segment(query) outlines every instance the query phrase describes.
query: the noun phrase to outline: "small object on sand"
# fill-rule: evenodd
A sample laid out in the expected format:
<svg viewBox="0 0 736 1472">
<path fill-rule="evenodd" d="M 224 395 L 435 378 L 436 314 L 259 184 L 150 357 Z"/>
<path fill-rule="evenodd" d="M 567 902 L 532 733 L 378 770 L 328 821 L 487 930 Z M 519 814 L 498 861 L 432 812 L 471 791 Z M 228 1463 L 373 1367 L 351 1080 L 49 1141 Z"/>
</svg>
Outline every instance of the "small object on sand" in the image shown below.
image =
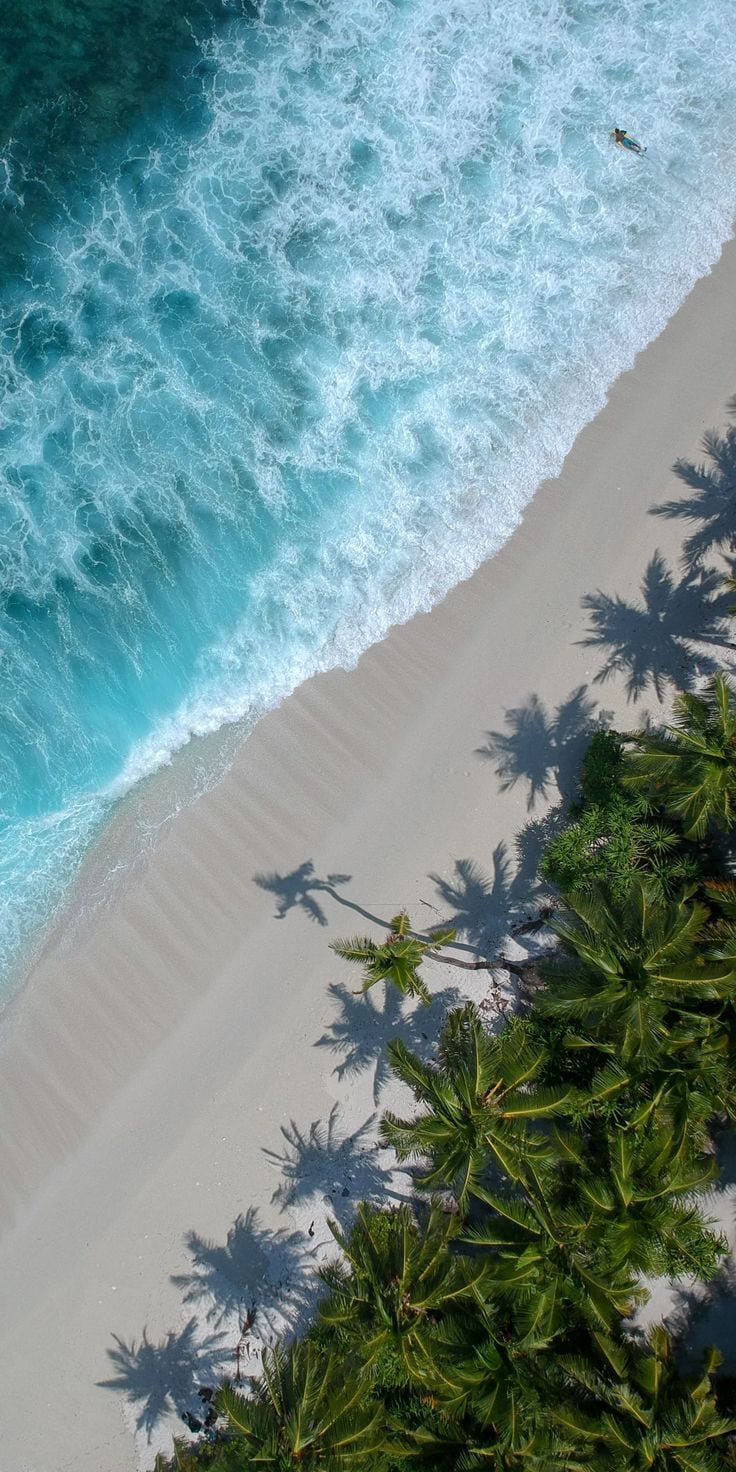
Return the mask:
<svg viewBox="0 0 736 1472">
<path fill-rule="evenodd" d="M 313 1219 L 308 1229 L 308 1235 L 311 1239 L 315 1233 L 315 1223 Z"/>
<path fill-rule="evenodd" d="M 540 907 L 538 914 L 511 928 L 510 934 L 514 936 L 526 934 L 533 934 L 545 927 L 554 914 L 557 907 L 556 901 Z"/>
<path fill-rule="evenodd" d="M 203 1422 L 187 1410 L 181 1413 L 181 1419 L 187 1427 L 192 1433 L 196 1433 L 202 1430 L 203 1426 Z"/>
</svg>

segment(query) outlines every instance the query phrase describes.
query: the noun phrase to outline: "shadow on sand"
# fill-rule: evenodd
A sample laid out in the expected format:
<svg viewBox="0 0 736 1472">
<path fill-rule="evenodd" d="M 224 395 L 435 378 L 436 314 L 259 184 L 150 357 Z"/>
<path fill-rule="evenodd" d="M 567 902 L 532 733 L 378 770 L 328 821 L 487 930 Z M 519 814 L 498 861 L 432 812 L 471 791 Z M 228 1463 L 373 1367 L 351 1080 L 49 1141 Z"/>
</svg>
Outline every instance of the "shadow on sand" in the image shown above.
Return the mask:
<svg viewBox="0 0 736 1472">
<path fill-rule="evenodd" d="M 280 1129 L 286 1145 L 282 1154 L 268 1149 L 264 1152 L 283 1178 L 271 1199 L 282 1209 L 314 1203 L 315 1209 L 322 1203 L 327 1206 L 331 1215 L 342 1224 L 352 1217 L 356 1200 L 397 1199 L 389 1184 L 389 1175 L 381 1161 L 386 1152 L 379 1149 L 374 1137 L 375 1115 L 370 1115 L 358 1129 L 343 1135 L 338 1126 L 338 1107 L 335 1103 L 326 1120 L 315 1120 L 305 1132 L 293 1121 Z"/>
<path fill-rule="evenodd" d="M 351 881 L 351 875 L 328 875 L 322 880 L 315 872 L 313 862 L 309 859 L 288 874 L 271 873 L 254 875 L 254 882 L 261 888 L 276 895 L 278 899 L 275 917 L 282 920 L 291 909 L 301 909 L 308 917 L 324 927 L 328 926 L 328 917 L 315 895 L 326 896 L 339 905 L 387 932 L 391 929 L 391 913 L 380 915 L 338 892 L 338 885 L 343 886 Z M 470 945 L 457 941 L 445 948 L 449 951 L 457 950 L 471 952 L 475 949 Z M 427 932 L 414 926 L 411 933 L 421 939 L 428 940 Z"/>
<path fill-rule="evenodd" d="M 581 642 L 584 647 L 608 652 L 595 681 L 602 684 L 613 676 L 623 676 L 628 699 L 635 700 L 652 688 L 661 703 L 669 687 L 690 691 L 701 677 L 713 674 L 721 666 L 713 654 L 697 646 L 705 644 L 720 650 L 734 648 L 724 624 L 732 598 L 724 589 L 722 577 L 714 570 L 693 566 L 678 583 L 658 551 L 650 560 L 643 579 L 641 602 L 636 604 L 599 592 L 586 596 L 582 603 L 590 615 L 591 631 Z"/>
<path fill-rule="evenodd" d="M 154 1344 L 145 1332 L 138 1343 L 117 1338 L 108 1352 L 114 1373 L 100 1385 L 123 1394 L 135 1409 L 136 1425 L 150 1434 L 161 1418 L 198 1408 L 197 1391 L 232 1365 L 234 1340 L 224 1327 L 245 1319 L 261 1339 L 288 1326 L 294 1332 L 310 1312 L 319 1288 L 313 1274 L 315 1247 L 307 1233 L 262 1228 L 254 1208 L 238 1216 L 221 1244 L 187 1233 L 191 1270 L 173 1278 L 187 1305 L 197 1309 L 206 1328 L 198 1330 L 195 1317 Z M 707 552 L 736 550 L 736 426 L 724 436 L 709 435 L 704 444 L 710 467 L 678 462 L 676 470 L 693 495 L 653 508 L 653 514 L 701 523 L 685 544 L 685 572 L 679 582 L 657 552 L 646 569 L 638 604 L 598 592 L 583 600 L 592 624 L 583 646 L 607 652 L 595 683 L 623 674 L 629 700 L 652 688 L 661 702 L 670 684 L 687 690 L 718 667 L 715 652 L 733 648 L 722 623 L 734 595 L 726 593 L 718 573 L 701 565 Z M 529 908 L 549 893 L 538 873 L 540 855 L 564 821 L 564 806 L 572 798 L 580 759 L 592 731 L 609 720 L 582 684 L 551 712 L 535 694 L 506 713 L 504 731 L 490 731 L 478 754 L 494 763 L 502 792 L 526 783 L 528 810 L 557 796 L 557 805 L 528 823 L 517 836 L 515 864 L 503 842 L 494 848 L 490 874 L 470 858 L 456 861 L 451 878 L 431 874 L 442 909 L 422 901 L 466 940 L 459 948 L 490 955 L 515 919 L 529 917 Z M 293 1121 L 282 1129 L 284 1151 L 264 1151 L 283 1178 L 271 1198 L 280 1208 L 322 1206 L 344 1226 L 351 1220 L 358 1199 L 403 1200 L 390 1181 L 388 1155 L 374 1144 L 374 1115 L 349 1135 L 339 1131 L 336 1107 L 304 1130 Z M 346 1080 L 372 1069 L 375 1102 L 389 1077 L 384 1046 L 399 1028 L 413 1050 L 430 1057 L 440 1018 L 459 996 L 452 986 L 435 993 L 432 1009 L 404 1012 L 398 994 L 386 987 L 381 998 L 356 996 L 341 984 L 329 988 L 339 1013 L 315 1046 L 327 1048 L 340 1058 L 334 1073 Z M 704 1297 L 679 1284 L 668 1320 L 680 1335 L 686 1357 L 695 1362 L 705 1345 L 716 1341 L 725 1351 L 727 1368 L 736 1370 L 733 1300 L 736 1272 L 732 1260 Z M 332 873 L 320 879 L 309 859 L 289 873 L 256 874 L 255 883 L 276 897 L 276 917 L 282 919 L 294 908 L 322 927 L 327 927 L 326 898 L 386 930 L 390 922 L 340 893 L 352 876 Z M 723 1194 L 736 1180 L 736 1151 L 732 1137 L 721 1150 Z"/>
<path fill-rule="evenodd" d="M 275 1319 L 288 1321 L 295 1327 L 302 1307 L 309 1297 L 314 1264 L 314 1253 L 303 1233 L 269 1229 L 261 1225 L 257 1209 L 252 1207 L 236 1218 L 222 1244 L 204 1238 L 192 1230 L 186 1234 L 185 1243 L 192 1260 L 191 1272 L 172 1276 L 171 1282 L 182 1291 L 183 1302 L 200 1312 L 208 1323 L 218 1329 L 250 1313 L 253 1329 L 274 1331 Z M 279 1305 L 276 1314 L 270 1309 L 273 1304 Z"/>
<path fill-rule="evenodd" d="M 429 876 L 435 884 L 442 906 L 438 912 L 443 922 L 455 928 L 459 934 L 466 937 L 472 949 L 483 955 L 494 955 L 516 921 L 530 918 L 530 910 L 540 897 L 543 887 L 523 861 L 514 863 L 509 856 L 506 844 L 502 842 L 493 850 L 491 874 L 487 874 L 476 861 L 469 859 L 456 860 L 451 878 L 435 874 Z"/>
<path fill-rule="evenodd" d="M 337 1016 L 314 1046 L 328 1049 L 340 1058 L 333 1071 L 339 1079 L 352 1079 L 371 1069 L 373 1076 L 373 1097 L 376 1105 L 392 1074 L 386 1051 L 389 1042 L 398 1035 L 415 1052 L 425 1059 L 434 1051 L 437 1030 L 446 1012 L 460 1000 L 460 993 L 452 986 L 433 992 L 430 1008 L 416 1007 L 409 1011 L 404 1010 L 401 996 L 394 987 L 384 987 L 380 994 L 356 994 L 342 984 L 331 984 L 328 990 L 338 1008 Z"/>
<path fill-rule="evenodd" d="M 588 687 L 583 684 L 576 689 L 551 713 L 537 694 L 531 694 L 523 705 L 507 710 L 505 714 L 506 732 L 490 731 L 486 733 L 486 744 L 478 749 L 477 755 L 496 763 L 495 769 L 502 792 L 514 789 L 520 781 L 528 785 L 527 808 L 531 811 L 539 801 L 546 802 L 551 790 L 561 799 L 569 799 L 573 789 L 581 758 L 593 730 L 610 718 L 608 713 L 598 710 L 597 703 L 588 693 Z"/>
<path fill-rule="evenodd" d="M 670 500 L 652 508 L 652 514 L 667 519 L 680 519 L 699 524 L 683 545 L 685 565 L 695 566 L 706 554 L 718 551 L 729 553 L 736 551 L 736 425 L 731 425 L 723 436 L 712 430 L 704 436 L 703 445 L 706 461 L 697 464 L 680 459 L 675 463 L 674 470 L 692 493 L 677 500 Z M 736 398 L 728 405 L 731 416 L 736 416 Z"/>
<path fill-rule="evenodd" d="M 107 1351 L 115 1373 L 108 1379 L 98 1382 L 99 1386 L 121 1393 L 134 1409 L 137 1429 L 145 1431 L 150 1436 L 161 1420 L 185 1410 L 196 1412 L 198 1405 L 197 1392 L 200 1386 L 207 1385 L 220 1376 L 231 1357 L 231 1347 L 222 1333 L 202 1335 L 193 1316 L 180 1332 L 171 1331 L 157 1343 L 150 1341 L 144 1328 L 141 1341 L 128 1343 L 113 1335 L 114 1347 Z"/>
<path fill-rule="evenodd" d="M 260 1346 L 286 1334 L 298 1332 L 312 1311 L 321 1287 L 315 1275 L 315 1246 L 304 1232 L 269 1229 L 261 1225 L 257 1211 L 253 1207 L 236 1218 L 222 1244 L 205 1238 L 191 1230 L 184 1240 L 192 1262 L 191 1271 L 172 1277 L 171 1282 L 182 1291 L 182 1302 L 194 1311 L 184 1327 L 153 1343 L 145 1329 L 140 1341 L 127 1343 L 116 1335 L 108 1353 L 114 1373 L 99 1385 L 122 1394 L 133 1409 L 136 1427 L 150 1438 L 164 1420 L 185 1414 L 202 1417 L 203 1410 L 198 1391 L 228 1374 L 239 1377 L 241 1368 L 258 1370 Z"/>
<path fill-rule="evenodd" d="M 262 889 L 273 894 L 277 900 L 275 918 L 284 919 L 289 911 L 296 908 L 301 910 L 307 917 L 323 927 L 327 927 L 328 919 L 317 896 L 327 895 L 338 902 L 349 905 L 370 920 L 377 919 L 337 893 L 338 888 L 350 882 L 353 876 L 345 874 L 330 874 L 322 879 L 316 874 L 313 862 L 308 860 L 286 874 L 275 872 L 254 875 L 254 882 Z"/>
</svg>

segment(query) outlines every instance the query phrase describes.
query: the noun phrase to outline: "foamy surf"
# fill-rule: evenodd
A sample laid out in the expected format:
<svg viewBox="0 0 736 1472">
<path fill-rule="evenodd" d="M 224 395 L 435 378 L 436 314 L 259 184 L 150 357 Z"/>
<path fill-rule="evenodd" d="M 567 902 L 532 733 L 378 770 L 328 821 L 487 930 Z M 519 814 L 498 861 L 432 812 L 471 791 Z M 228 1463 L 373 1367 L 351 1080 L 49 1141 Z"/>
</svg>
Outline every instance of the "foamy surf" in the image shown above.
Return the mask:
<svg viewBox="0 0 736 1472">
<path fill-rule="evenodd" d="M 579 428 L 599 409 L 611 381 L 666 321 L 729 234 L 736 197 L 736 18 L 731 0 L 661 0 L 617 6 L 480 0 L 325 0 L 293 6 L 264 3 L 257 19 L 235 16 L 205 47 L 209 66 L 190 88 L 206 101 L 206 126 L 193 130 L 164 119 L 100 165 L 95 190 L 60 210 L 3 303 L 0 552 L 4 600 L 0 631 L 1 937 L 6 962 L 50 910 L 111 802 L 190 738 L 234 720 L 253 720 L 318 668 L 352 662 L 393 623 L 429 606 L 506 541 L 540 479 L 557 471 Z M 648 145 L 646 159 L 626 158 L 608 142 L 613 123 L 628 127 Z M 6 199 L 22 199 L 11 156 L 3 163 Z"/>
</svg>

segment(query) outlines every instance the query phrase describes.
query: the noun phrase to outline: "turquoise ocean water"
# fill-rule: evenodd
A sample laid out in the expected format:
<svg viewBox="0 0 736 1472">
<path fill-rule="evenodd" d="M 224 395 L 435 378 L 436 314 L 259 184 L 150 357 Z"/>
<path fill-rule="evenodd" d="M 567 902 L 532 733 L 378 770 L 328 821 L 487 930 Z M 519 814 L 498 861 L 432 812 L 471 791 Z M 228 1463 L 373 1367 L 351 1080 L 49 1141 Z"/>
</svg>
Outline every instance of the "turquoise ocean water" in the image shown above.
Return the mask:
<svg viewBox="0 0 736 1472">
<path fill-rule="evenodd" d="M 0 157 L 0 951 L 5 968 L 57 903 L 76 863 L 117 798 L 196 734 L 264 712 L 315 669 L 351 662 L 392 623 L 430 605 L 506 540 L 540 478 L 558 468 L 577 431 L 602 403 L 607 385 L 664 323 L 729 233 L 736 201 L 736 0 L 264 0 L 264 4 L 54 6 L 47 0 L 0 73 L 6 103 Z M 645 160 L 623 156 L 607 139 L 615 122 L 647 141 Z"/>
</svg>

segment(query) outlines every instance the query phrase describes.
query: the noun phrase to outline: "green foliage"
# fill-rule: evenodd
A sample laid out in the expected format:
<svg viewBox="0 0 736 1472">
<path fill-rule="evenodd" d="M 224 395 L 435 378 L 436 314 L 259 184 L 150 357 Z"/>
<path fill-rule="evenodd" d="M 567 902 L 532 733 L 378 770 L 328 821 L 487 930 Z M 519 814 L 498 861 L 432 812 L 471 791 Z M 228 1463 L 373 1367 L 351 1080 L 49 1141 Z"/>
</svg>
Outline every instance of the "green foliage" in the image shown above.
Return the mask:
<svg viewBox="0 0 736 1472">
<path fill-rule="evenodd" d="M 268 1467 L 284 1472 L 292 1468 L 313 1472 L 338 1472 L 376 1456 L 386 1442 L 383 1412 L 378 1402 L 370 1399 L 344 1359 L 322 1353 L 308 1341 L 303 1344 L 295 1343 L 263 1353 L 263 1374 L 253 1384 L 249 1398 L 229 1387 L 220 1390 L 217 1407 L 228 1416 L 232 1433 L 239 1444 L 243 1468 Z"/>
<path fill-rule="evenodd" d="M 467 1228 L 467 1242 L 490 1249 L 487 1269 L 492 1291 L 505 1305 L 521 1341 L 550 1343 L 574 1326 L 579 1332 L 609 1330 L 647 1296 L 629 1267 L 614 1267 L 593 1229 L 594 1214 L 585 1200 L 568 1189 L 552 1189 L 549 1184 L 526 1193 L 486 1193 L 486 1204 L 491 1210 L 478 1225 Z"/>
<path fill-rule="evenodd" d="M 433 1204 L 421 1226 L 406 1205 L 392 1211 L 378 1211 L 364 1203 L 359 1206 L 356 1223 L 346 1237 L 333 1222 L 330 1229 L 344 1256 L 322 1268 L 319 1275 L 331 1292 L 319 1307 L 321 1321 L 330 1327 L 336 1342 L 357 1351 L 363 1366 L 396 1385 L 431 1383 L 433 1330 L 440 1316 L 483 1291 L 484 1264 L 452 1253 L 449 1247 L 458 1227 L 438 1203 Z"/>
<path fill-rule="evenodd" d="M 627 756 L 623 781 L 634 792 L 644 792 L 661 804 L 681 822 L 687 838 L 702 839 L 711 826 L 725 833 L 732 829 L 736 815 L 736 697 L 723 674 L 718 674 L 709 684 L 702 697 L 686 691 L 675 700 L 675 722 L 661 732 L 641 734 L 634 749 Z"/>
<path fill-rule="evenodd" d="M 714 1276 L 726 1247 L 724 1241 L 712 1231 L 691 1198 L 713 1181 L 718 1169 L 712 1155 L 685 1156 L 678 1150 L 672 1132 L 665 1126 L 654 1124 L 647 1132 L 635 1133 L 627 1123 L 594 1135 L 582 1161 L 569 1173 L 568 1191 L 576 1207 L 581 1202 L 588 1214 L 588 1229 L 595 1240 L 597 1259 L 607 1271 L 670 1276 L 688 1274 L 708 1280 Z"/>
<path fill-rule="evenodd" d="M 646 1279 L 661 1275 L 712 1279 L 726 1246 L 701 1211 L 702 1193 L 715 1177 L 712 1120 L 736 1114 L 736 882 L 718 868 L 718 849 L 701 841 L 711 825 L 730 822 L 732 763 L 726 736 L 736 721 L 725 682 L 715 683 L 704 700 L 683 696 L 677 727 L 663 737 L 646 736 L 630 755 L 614 733 L 598 732 L 584 761 L 579 805 L 544 857 L 545 874 L 563 886 L 566 902 L 553 919 L 560 949 L 540 968 L 545 982 L 525 1016 L 512 1017 L 495 1037 L 470 1002 L 449 1012 L 431 1063 L 396 1038 L 388 1045 L 393 1072 L 415 1098 L 413 1114 L 386 1114 L 380 1132 L 402 1162 L 415 1162 L 419 1187 L 453 1193 L 457 1209 L 450 1214 L 436 1198 L 425 1207 L 360 1205 L 350 1230 L 330 1224 L 339 1255 L 319 1268 L 325 1292 L 308 1335 L 264 1354 L 263 1369 L 247 1396 L 225 1386 L 217 1399 L 223 1418 L 211 1443 L 177 1448 L 171 1472 L 244 1472 L 251 1468 L 312 1472 L 476 1472 L 725 1472 L 736 1464 L 736 1423 L 724 1414 L 729 1386 L 717 1380 L 719 1353 L 708 1350 L 702 1375 L 683 1376 L 672 1340 L 659 1328 L 640 1344 L 626 1333 L 626 1319 L 647 1296 Z M 333 943 L 334 951 L 363 968 L 363 990 L 382 980 L 426 1002 L 420 965 L 453 931 L 418 938 L 402 912 L 383 945 L 365 938 Z"/>
<path fill-rule="evenodd" d="M 717 1405 L 713 1377 L 721 1358 L 717 1350 L 707 1350 L 701 1375 L 683 1378 L 678 1369 L 674 1343 L 663 1327 L 654 1328 L 645 1347 L 616 1343 L 598 1336 L 598 1360 L 565 1360 L 564 1367 L 576 1396 L 555 1410 L 554 1417 L 566 1436 L 583 1450 L 593 1448 L 600 1472 L 718 1472 L 725 1468 L 726 1438 L 736 1431 L 736 1422 L 721 1415 Z"/>
<path fill-rule="evenodd" d="M 497 1038 L 489 1036 L 473 1003 L 451 1012 L 440 1038 L 436 1064 L 426 1064 L 399 1040 L 391 1041 L 388 1050 L 394 1072 L 411 1090 L 424 1112 L 408 1120 L 388 1111 L 382 1125 L 382 1138 L 395 1149 L 399 1161 L 423 1160 L 427 1163 L 418 1179 L 424 1188 L 444 1187 L 452 1190 L 458 1203 L 465 1205 L 469 1197 L 476 1194 L 490 1165 L 515 1180 L 525 1177 L 531 1163 L 548 1157 L 553 1151 L 548 1136 L 536 1127 L 539 1122 L 567 1112 L 577 1103 L 573 1088 L 545 1088 L 537 1083 L 546 1059 L 542 1049 L 529 1044 L 523 1022 L 512 1021 Z"/>
<path fill-rule="evenodd" d="M 593 1031 L 601 1042 L 612 1045 L 623 1064 L 633 1060 L 655 1061 L 666 1044 L 670 1028 L 699 1015 L 698 1009 L 707 1008 L 711 1017 L 736 996 L 736 958 L 706 944 L 709 910 L 700 903 L 685 898 L 667 903 L 650 883 L 640 878 L 633 881 L 623 902 L 614 900 L 603 886 L 570 897 L 567 909 L 552 922 L 571 964 L 558 968 L 538 1004 L 541 1011 Z"/>
<path fill-rule="evenodd" d="M 390 921 L 391 929 L 386 941 L 380 944 L 367 937 L 355 937 L 330 943 L 330 948 L 340 957 L 361 966 L 363 971 L 362 993 L 381 982 L 393 985 L 404 995 L 415 997 L 428 1004 L 432 998 L 423 979 L 419 974 L 419 969 L 425 959 L 453 940 L 456 933 L 451 927 L 433 931 L 425 941 L 412 933 L 408 915 L 401 911 Z"/>
<path fill-rule="evenodd" d="M 154 1465 L 154 1472 L 244 1472 L 249 1463 L 244 1461 L 242 1444 L 238 1443 L 228 1430 L 220 1434 L 214 1442 L 199 1442 L 189 1445 L 179 1442 L 175 1444 L 173 1457 L 168 1459 L 158 1456 Z"/>
<path fill-rule="evenodd" d="M 674 896 L 697 879 L 698 857 L 684 841 L 681 832 L 653 805 L 646 791 L 634 791 L 622 781 L 625 768 L 624 745 L 617 733 L 602 729 L 593 736 L 583 763 L 580 781 L 580 799 L 571 812 L 572 821 L 548 846 L 541 864 L 541 872 L 565 893 L 584 892 L 604 884 L 615 902 L 624 901 L 634 877 L 645 874 L 665 897 Z"/>
</svg>

